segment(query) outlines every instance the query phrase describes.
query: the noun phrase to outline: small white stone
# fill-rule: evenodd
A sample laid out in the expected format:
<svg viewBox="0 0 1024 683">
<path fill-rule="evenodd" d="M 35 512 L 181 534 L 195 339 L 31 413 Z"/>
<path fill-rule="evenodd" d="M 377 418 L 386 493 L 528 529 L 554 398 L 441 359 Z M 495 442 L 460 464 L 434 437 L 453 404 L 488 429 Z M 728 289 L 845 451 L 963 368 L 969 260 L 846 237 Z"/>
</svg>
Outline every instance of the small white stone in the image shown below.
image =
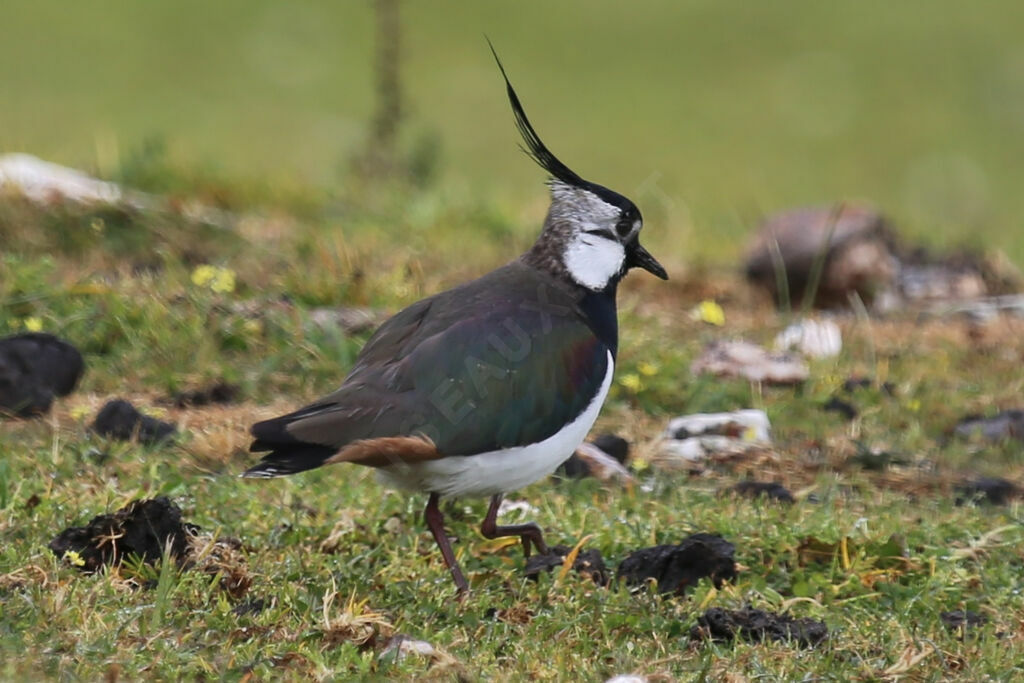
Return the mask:
<svg viewBox="0 0 1024 683">
<path fill-rule="evenodd" d="M 666 429 L 665 436 L 670 439 L 687 439 L 691 437 L 710 435 L 734 435 L 739 432 L 743 440 L 759 442 L 768 445 L 771 441 L 769 419 L 765 411 L 756 409 L 746 409 L 737 411 L 718 413 L 699 413 L 675 418 L 670 421 Z"/>
<path fill-rule="evenodd" d="M 736 454 L 771 445 L 770 422 L 765 411 L 749 409 L 725 413 L 696 414 L 674 418 L 666 428 L 659 452 L 662 457 L 670 460 L 682 460 L 688 462 L 698 462 L 713 454 Z"/>
<path fill-rule="evenodd" d="M 805 381 L 809 375 L 809 370 L 803 359 L 796 354 L 781 352 L 771 352 L 755 344 L 741 340 L 713 342 L 691 365 L 691 371 L 694 375 L 705 373 L 721 376 L 741 377 L 756 382 L 763 382 L 771 384 L 795 384 Z"/>
<path fill-rule="evenodd" d="M 774 345 L 776 349 L 785 350 L 796 349 L 808 356 L 815 358 L 822 358 L 835 357 L 841 352 L 842 346 L 841 331 L 835 322 L 825 319 L 804 319 L 790 325 L 775 338 Z"/>
</svg>

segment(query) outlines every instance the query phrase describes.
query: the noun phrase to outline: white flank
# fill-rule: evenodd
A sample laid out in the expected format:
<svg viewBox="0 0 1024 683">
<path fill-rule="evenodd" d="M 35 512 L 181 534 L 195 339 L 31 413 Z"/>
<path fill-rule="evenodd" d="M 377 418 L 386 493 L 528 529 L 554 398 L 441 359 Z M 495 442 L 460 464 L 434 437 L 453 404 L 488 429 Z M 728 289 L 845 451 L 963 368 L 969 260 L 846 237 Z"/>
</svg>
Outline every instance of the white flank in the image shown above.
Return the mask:
<svg viewBox="0 0 1024 683">
<path fill-rule="evenodd" d="M 596 291 L 604 289 L 612 278 L 621 270 L 625 257 L 625 250 L 622 244 L 611 238 L 585 233 L 581 233 L 573 236 L 564 253 L 564 263 L 572 278 L 580 285 Z"/>
<path fill-rule="evenodd" d="M 609 351 L 607 371 L 601 386 L 591 402 L 577 418 L 550 437 L 538 443 L 470 456 L 452 456 L 437 460 L 378 469 L 378 478 L 384 485 L 407 490 L 436 493 L 444 497 L 489 496 L 516 490 L 549 475 L 574 452 L 588 434 L 599 413 L 610 387 L 614 369 L 614 361 Z"/>
</svg>

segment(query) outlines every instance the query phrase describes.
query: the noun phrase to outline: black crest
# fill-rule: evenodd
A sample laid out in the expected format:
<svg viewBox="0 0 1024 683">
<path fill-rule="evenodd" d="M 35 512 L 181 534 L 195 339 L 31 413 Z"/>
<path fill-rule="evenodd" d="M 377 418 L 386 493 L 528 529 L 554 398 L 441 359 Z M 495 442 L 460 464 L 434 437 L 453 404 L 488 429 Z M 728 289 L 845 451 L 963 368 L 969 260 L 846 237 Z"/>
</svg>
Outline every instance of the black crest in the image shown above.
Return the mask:
<svg viewBox="0 0 1024 683">
<path fill-rule="evenodd" d="M 515 117 L 517 127 L 526 145 L 523 151 L 554 177 L 568 184 L 575 186 L 583 186 L 589 184 L 570 169 L 553 154 L 541 140 L 532 126 L 510 81 L 492 43 L 487 39 L 488 44 L 505 81 L 507 92 Z"/>
<path fill-rule="evenodd" d="M 521 149 L 556 179 L 566 184 L 584 189 L 594 193 L 606 202 L 621 209 L 626 220 L 630 224 L 639 217 L 639 211 L 629 199 L 605 187 L 585 180 L 569 168 L 554 155 L 541 140 L 531 124 L 491 41 L 486 39 L 505 82 L 508 96 L 515 118 L 517 127 L 526 146 Z"/>
</svg>

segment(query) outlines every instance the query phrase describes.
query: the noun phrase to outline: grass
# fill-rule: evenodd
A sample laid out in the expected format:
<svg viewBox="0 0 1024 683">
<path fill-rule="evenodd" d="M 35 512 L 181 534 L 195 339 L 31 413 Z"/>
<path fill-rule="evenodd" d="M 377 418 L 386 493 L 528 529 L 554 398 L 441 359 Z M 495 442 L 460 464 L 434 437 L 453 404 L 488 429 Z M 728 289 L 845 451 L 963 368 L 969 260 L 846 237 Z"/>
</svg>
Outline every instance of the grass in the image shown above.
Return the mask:
<svg viewBox="0 0 1024 683">
<path fill-rule="evenodd" d="M 187 678 L 524 678 L 597 680 L 624 672 L 683 679 L 722 677 L 1006 680 L 1022 673 L 1020 574 L 1024 541 L 1017 502 L 1007 507 L 954 505 L 954 483 L 981 474 L 1023 479 L 1019 444 L 968 444 L 946 436 L 960 415 L 1019 405 L 1022 323 L 1007 318 L 979 327 L 952 320 L 841 320 L 846 347 L 837 361 L 818 361 L 802 390 L 692 377 L 687 368 L 707 340 L 740 334 L 765 343 L 785 323 L 731 275 L 712 271 L 663 283 L 634 274 L 622 294 L 622 338 L 618 380 L 597 427 L 630 436 L 642 484 L 626 490 L 589 481 L 537 484 L 515 495 L 531 502 L 550 542 L 573 544 L 586 536 L 614 567 L 630 550 L 703 532 L 719 533 L 736 545 L 740 577 L 718 590 L 703 582 L 682 599 L 598 587 L 576 578 L 525 580 L 519 549 L 484 540 L 477 530 L 484 501 L 448 503 L 446 515 L 475 592 L 464 602 L 454 601 L 451 580 L 421 519 L 423 499 L 382 490 L 367 470 L 338 467 L 271 482 L 244 482 L 235 476 L 254 460 L 247 452 L 247 425 L 333 389 L 366 337 L 328 333 L 309 321 L 313 307 L 356 304 L 393 309 L 502 262 L 528 239 L 500 209 L 465 204 L 438 192 L 395 189 L 389 203 L 347 208 L 343 221 L 326 205 L 299 202 L 262 210 L 227 232 L 196 225 L 181 216 L 111 215 L 60 205 L 42 209 L 5 197 L 0 236 L 21 247 L 0 259 L 0 334 L 22 330 L 29 318 L 78 344 L 89 364 L 82 386 L 43 420 L 3 422 L 0 443 L 0 678 Z M 133 564 L 85 577 L 45 548 L 57 532 L 140 497 L 170 495 L 208 535 L 241 539 L 241 555 L 211 571 Z M 708 465 L 696 473 L 659 467 L 655 439 L 670 415 L 760 407 L 773 419 L 775 449 Z M 708 608 L 749 605 L 824 620 L 833 637 L 814 651 L 782 643 L 698 643 L 687 636 L 698 613 Z M 182 427 L 179 442 L 159 448 L 107 442 L 88 432 L 88 422 L 107 398 L 123 395 Z M 231 406 L 187 410 L 165 406 L 160 397 L 222 378 L 240 384 L 242 401 Z M 749 477 L 782 481 L 800 500 L 792 507 L 719 495 L 720 488 Z M 849 424 L 819 407 L 852 374 L 876 381 L 852 397 L 862 414 Z M 381 650 L 395 632 L 431 642 L 439 654 L 398 658 Z M 977 610 L 990 620 L 965 636 L 947 631 L 938 615 L 953 609 Z M 698 324 L 686 312 L 704 298 L 716 298 L 727 313 L 724 329 Z M 193 282 L 195 268 L 207 262 L 235 272 L 232 292 Z M 458 244 L 459 230 L 481 225 L 507 232 L 506 245 Z M 425 248 L 428 235 L 477 258 L 462 263 Z M 856 458 L 863 450 L 888 451 L 892 463 L 868 470 Z M 234 591 L 221 580 L 229 570 L 245 577 Z M 410 235 L 398 243 L 386 229 Z"/>
<path fill-rule="evenodd" d="M 1024 19 L 1019 2 L 996 0 L 969 6 L 951 0 L 853 3 L 650 2 L 639 8 L 607 0 L 500 4 L 445 0 L 439 4 L 403 6 L 404 72 L 409 117 L 403 143 L 409 150 L 438 142 L 442 184 L 454 193 L 487 197 L 520 223 L 532 223 L 544 209 L 537 170 L 517 152 L 514 128 L 483 34 L 493 39 L 541 135 L 570 167 L 637 200 L 649 221 L 652 244 L 682 263 L 699 258 L 716 264 L 734 258 L 752 224 L 764 213 L 795 205 L 864 198 L 878 203 L 905 233 L 931 244 L 960 243 L 1006 251 L 1016 263 L 1024 262 L 1024 233 L 1015 228 L 1024 210 L 1022 183 L 1024 80 L 1019 41 Z M 162 139 L 175 163 L 232 178 L 270 178 L 270 194 L 290 188 L 336 189 L 349 180 L 340 171 L 365 141 L 372 103 L 370 3 L 311 3 L 284 11 L 275 2 L 227 0 L 214 6 L 190 0 L 167 7 L 142 7 L 122 0 L 100 12 L 88 5 L 52 0 L 28 8 L 0 7 L 0 86 L 7 104 L 0 113 L 0 150 L 27 152 L 113 176 L 148 140 Z"/>
</svg>

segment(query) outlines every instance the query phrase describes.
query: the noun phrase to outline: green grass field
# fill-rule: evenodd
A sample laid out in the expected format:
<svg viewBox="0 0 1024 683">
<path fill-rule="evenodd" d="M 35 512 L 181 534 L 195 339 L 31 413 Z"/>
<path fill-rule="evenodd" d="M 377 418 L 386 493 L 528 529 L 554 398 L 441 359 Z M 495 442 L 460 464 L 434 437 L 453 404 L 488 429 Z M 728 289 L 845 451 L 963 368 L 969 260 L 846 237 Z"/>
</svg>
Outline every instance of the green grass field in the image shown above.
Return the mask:
<svg viewBox="0 0 1024 683">
<path fill-rule="evenodd" d="M 439 140 L 444 185 L 452 193 L 494 200 L 530 231 L 543 209 L 536 170 L 521 156 L 500 81 L 482 36 L 492 37 L 539 130 L 560 156 L 587 177 L 637 196 L 650 221 L 650 238 L 684 264 L 697 256 L 719 264 L 735 255 L 742 239 L 762 213 L 794 205 L 860 197 L 877 202 L 903 229 L 929 243 L 963 242 L 1004 251 L 1024 263 L 1022 172 L 1019 160 L 1024 154 L 1024 8 L 1013 2 L 818 3 L 652 2 L 639 7 L 613 2 L 483 4 L 448 1 L 402 6 L 409 146 L 430 135 Z M 236 1 L 146 6 L 120 1 L 96 7 L 62 1 L 0 8 L 0 150 L 20 150 L 112 175 L 153 136 L 166 140 L 173 160 L 235 178 L 271 179 L 273 185 L 345 191 L 341 169 L 365 139 L 371 100 L 372 19 L 368 3 L 307 3 L 300 7 Z"/>
<path fill-rule="evenodd" d="M 1024 150 L 1024 15 L 1014 3 L 773 3 L 565 3 L 403 5 L 409 114 L 403 150 L 436 139 L 440 176 L 425 187 L 365 182 L 346 169 L 365 136 L 371 103 L 369 4 L 280 9 L 272 3 L 80 4 L 48 2 L 0 9 L 0 151 L 26 151 L 177 199 L 199 199 L 236 217 L 229 230 L 194 224 L 175 210 L 147 213 L 56 204 L 40 208 L 11 193 L 0 194 L 0 336 L 38 327 L 73 341 L 87 357 L 82 385 L 41 420 L 0 420 L 0 679 L 501 679 L 596 680 L 631 671 L 658 680 L 1010 680 L 1024 676 L 1024 604 L 1019 590 L 1024 548 L 1019 505 L 955 505 L 957 483 L 981 475 L 1024 482 L 1020 442 L 987 444 L 950 438 L 963 415 L 1021 406 L 1024 323 L 1005 317 L 980 326 L 957 319 L 841 319 L 845 348 L 836 360 L 814 362 L 810 381 L 796 391 L 692 376 L 688 367 L 706 342 L 737 335 L 767 344 L 789 319 L 770 311 L 736 277 L 736 255 L 759 215 L 778 208 L 850 197 L 874 199 L 910 237 L 932 244 L 967 243 L 1024 261 L 1020 159 Z M 620 296 L 621 348 L 615 385 L 597 426 L 632 440 L 639 484 L 629 489 L 586 481 L 536 484 L 511 497 L 531 502 L 550 542 L 598 548 L 612 568 L 632 549 L 712 531 L 735 543 L 739 578 L 717 590 L 706 582 L 677 599 L 597 587 L 572 575 L 525 580 L 519 548 L 487 541 L 477 531 L 484 501 L 456 501 L 445 510 L 474 591 L 461 604 L 421 517 L 425 499 L 386 491 L 363 469 L 339 466 L 271 482 L 243 481 L 249 425 L 334 389 L 368 335 L 328 331 L 310 321 L 316 306 L 365 306 L 389 312 L 514 258 L 533 240 L 547 204 L 540 171 L 523 158 L 483 33 L 492 37 L 541 135 L 579 172 L 634 197 L 647 217 L 644 240 L 670 270 L 670 283 L 633 273 Z M 241 539 L 241 550 L 209 570 L 130 564 L 93 576 L 84 576 L 45 547 L 57 533 L 134 499 L 168 495 L 209 535 Z M 708 464 L 699 474 L 665 469 L 656 462 L 657 436 L 675 414 L 748 408 L 767 410 L 776 442 L 773 450 Z M 784 643 L 700 643 L 687 634 L 703 609 L 747 605 L 825 621 L 832 637 L 815 650 Z M 87 429 L 100 405 L 118 395 L 180 426 L 180 439 L 161 448 L 105 441 Z M 223 379 L 241 387 L 238 403 L 185 410 L 166 406 L 162 397 Z M 792 507 L 719 495 L 721 489 L 746 478 L 782 481 L 798 498 Z M 820 407 L 852 375 L 873 380 L 851 397 L 861 414 L 850 423 Z M 443 655 L 396 660 L 381 649 L 394 632 L 431 642 Z M 204 263 L 231 270 L 235 286 L 218 292 L 192 278 Z M 988 622 L 963 634 L 946 629 L 941 612 L 975 610 Z M 704 298 L 721 302 L 727 319 L 721 328 L 694 321 L 689 311 Z M 224 578 L 244 577 L 244 587 L 227 591 Z"/>
</svg>

